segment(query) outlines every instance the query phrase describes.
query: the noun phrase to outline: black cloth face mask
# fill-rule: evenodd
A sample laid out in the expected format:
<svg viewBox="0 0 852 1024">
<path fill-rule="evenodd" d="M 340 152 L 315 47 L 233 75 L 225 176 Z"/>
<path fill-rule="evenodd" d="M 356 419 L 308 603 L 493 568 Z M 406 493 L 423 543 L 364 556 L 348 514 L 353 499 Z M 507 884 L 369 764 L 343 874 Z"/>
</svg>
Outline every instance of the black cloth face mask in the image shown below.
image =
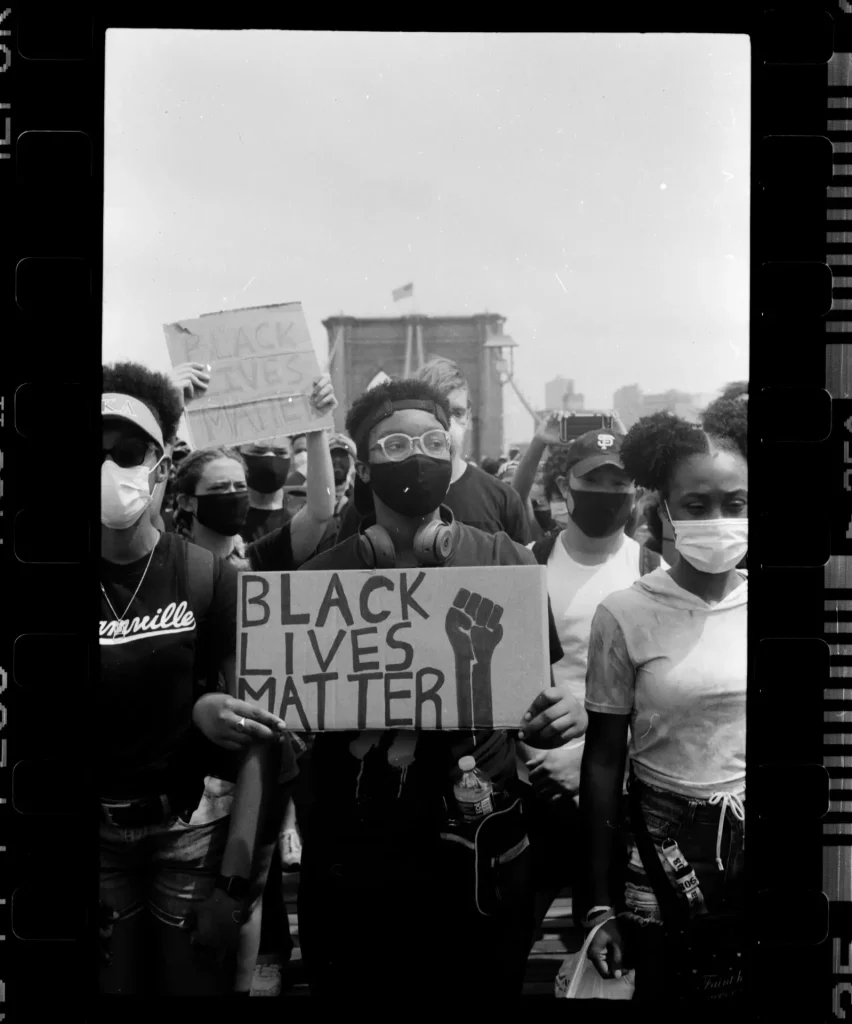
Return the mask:
<svg viewBox="0 0 852 1024">
<path fill-rule="evenodd" d="M 232 493 L 211 494 L 196 496 L 197 508 L 195 516 L 199 523 L 216 533 L 228 537 L 238 534 L 246 522 L 251 501 L 247 492 L 230 492 Z"/>
<path fill-rule="evenodd" d="M 634 497 L 633 493 L 617 493 L 568 489 L 575 505 L 569 514 L 580 530 L 588 537 L 601 538 L 613 535 L 624 528 L 632 512 Z"/>
<path fill-rule="evenodd" d="M 243 455 L 247 468 L 247 482 L 249 488 L 263 494 L 272 494 L 283 488 L 290 471 L 290 459 L 280 456 L 269 456 Z"/>
<path fill-rule="evenodd" d="M 375 495 L 392 510 L 403 516 L 411 518 L 422 518 L 438 508 L 446 496 L 452 476 L 452 462 L 415 454 L 401 462 L 370 463 L 370 486 Z"/>
</svg>

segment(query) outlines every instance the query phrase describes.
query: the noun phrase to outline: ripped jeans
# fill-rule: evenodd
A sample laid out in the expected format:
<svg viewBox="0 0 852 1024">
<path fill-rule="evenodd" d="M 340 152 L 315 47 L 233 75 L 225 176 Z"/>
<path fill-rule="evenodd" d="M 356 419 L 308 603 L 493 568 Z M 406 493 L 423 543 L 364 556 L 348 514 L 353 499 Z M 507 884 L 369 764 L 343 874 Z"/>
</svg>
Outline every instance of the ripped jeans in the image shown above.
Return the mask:
<svg viewBox="0 0 852 1024">
<path fill-rule="evenodd" d="M 673 839 L 695 872 L 708 910 L 711 914 L 725 911 L 742 915 L 744 904 L 744 823 L 738 810 L 739 803 L 696 801 L 639 784 L 640 797 L 646 826 L 668 875 L 673 878 L 673 870 L 659 849 L 665 839 Z M 666 963 L 659 904 L 645 872 L 628 817 L 624 815 L 628 854 L 623 904 L 618 918 L 627 944 L 627 959 L 636 972 L 635 1000 L 653 1000 L 659 1007 L 665 1005 L 666 993 L 671 991 L 671 965 Z"/>
</svg>

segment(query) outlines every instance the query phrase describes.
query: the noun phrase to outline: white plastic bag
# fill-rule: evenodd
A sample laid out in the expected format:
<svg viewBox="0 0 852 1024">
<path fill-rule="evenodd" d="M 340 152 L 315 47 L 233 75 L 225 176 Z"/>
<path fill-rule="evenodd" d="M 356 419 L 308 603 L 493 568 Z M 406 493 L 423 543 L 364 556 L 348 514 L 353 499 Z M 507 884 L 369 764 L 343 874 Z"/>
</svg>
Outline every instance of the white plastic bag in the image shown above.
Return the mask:
<svg viewBox="0 0 852 1024">
<path fill-rule="evenodd" d="M 628 971 L 619 979 L 605 979 L 601 977 L 593 963 L 588 958 L 588 950 L 592 940 L 598 931 L 607 921 L 605 920 L 590 930 L 580 951 L 569 955 L 563 962 L 555 979 L 555 998 L 578 999 L 594 999 L 629 1000 L 633 998 L 635 984 L 633 971 Z"/>
</svg>

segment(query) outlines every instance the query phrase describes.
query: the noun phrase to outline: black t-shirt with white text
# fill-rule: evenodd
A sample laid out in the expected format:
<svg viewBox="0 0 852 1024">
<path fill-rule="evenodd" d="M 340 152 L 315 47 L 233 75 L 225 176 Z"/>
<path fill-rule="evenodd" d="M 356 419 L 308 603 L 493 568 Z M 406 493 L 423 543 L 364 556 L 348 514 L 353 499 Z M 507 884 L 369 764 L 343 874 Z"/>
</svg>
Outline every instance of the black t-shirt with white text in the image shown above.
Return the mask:
<svg viewBox="0 0 852 1024">
<path fill-rule="evenodd" d="M 237 572 L 230 564 L 173 534 L 162 533 L 148 565 L 148 556 L 125 566 L 101 560 L 101 578 L 108 600 L 101 594 L 101 617 L 99 633 L 100 683 L 97 705 L 98 726 L 96 730 L 100 796 L 128 798 L 168 793 L 187 775 L 207 774 L 210 766 L 202 761 L 204 747 L 192 722 L 192 708 L 199 694 L 217 688 L 219 664 L 236 650 Z M 115 616 L 123 616 L 123 630 Z"/>
<path fill-rule="evenodd" d="M 418 736 L 414 759 L 401 784 L 400 771 L 387 764 L 387 749 L 392 741 L 392 731 L 383 735 L 382 742 L 367 753 L 362 764 L 348 749 L 359 734 L 355 732 L 327 732 L 316 735 L 312 754 L 313 799 L 325 817 L 328 809 L 335 806 L 341 809 L 352 804 L 356 791 L 361 799 L 375 799 L 388 808 L 398 806 L 397 796 L 405 790 L 409 807 L 434 808 L 438 799 L 446 794 L 459 758 L 474 754 L 478 765 L 499 788 L 515 776 L 515 743 L 508 730 L 444 731 L 422 730 Z M 455 548 L 447 563 L 447 567 L 534 565 L 536 561 L 531 551 L 514 542 L 504 533 L 490 535 L 458 522 Z M 365 569 L 358 552 L 358 537 L 352 537 L 334 548 L 306 561 L 300 571 Z M 563 653 L 548 600 L 550 662 L 554 663 L 562 658 Z M 549 685 L 549 679 L 541 679 L 541 689 Z"/>
</svg>

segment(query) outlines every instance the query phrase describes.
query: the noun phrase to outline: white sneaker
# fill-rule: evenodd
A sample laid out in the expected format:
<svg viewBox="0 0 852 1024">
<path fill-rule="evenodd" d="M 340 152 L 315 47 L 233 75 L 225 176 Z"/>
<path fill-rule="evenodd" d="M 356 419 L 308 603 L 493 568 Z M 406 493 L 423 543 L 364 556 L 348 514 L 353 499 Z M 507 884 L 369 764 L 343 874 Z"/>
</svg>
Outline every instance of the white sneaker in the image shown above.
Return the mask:
<svg viewBox="0 0 852 1024">
<path fill-rule="evenodd" d="M 277 997 L 281 995 L 282 987 L 282 981 L 281 977 L 282 969 L 279 964 L 256 964 L 254 972 L 251 991 L 251 996 L 262 997 Z"/>
<path fill-rule="evenodd" d="M 279 846 L 282 864 L 285 871 L 296 871 L 300 870 L 302 847 L 298 832 L 294 829 L 288 829 L 283 832 L 279 839 Z"/>
</svg>

